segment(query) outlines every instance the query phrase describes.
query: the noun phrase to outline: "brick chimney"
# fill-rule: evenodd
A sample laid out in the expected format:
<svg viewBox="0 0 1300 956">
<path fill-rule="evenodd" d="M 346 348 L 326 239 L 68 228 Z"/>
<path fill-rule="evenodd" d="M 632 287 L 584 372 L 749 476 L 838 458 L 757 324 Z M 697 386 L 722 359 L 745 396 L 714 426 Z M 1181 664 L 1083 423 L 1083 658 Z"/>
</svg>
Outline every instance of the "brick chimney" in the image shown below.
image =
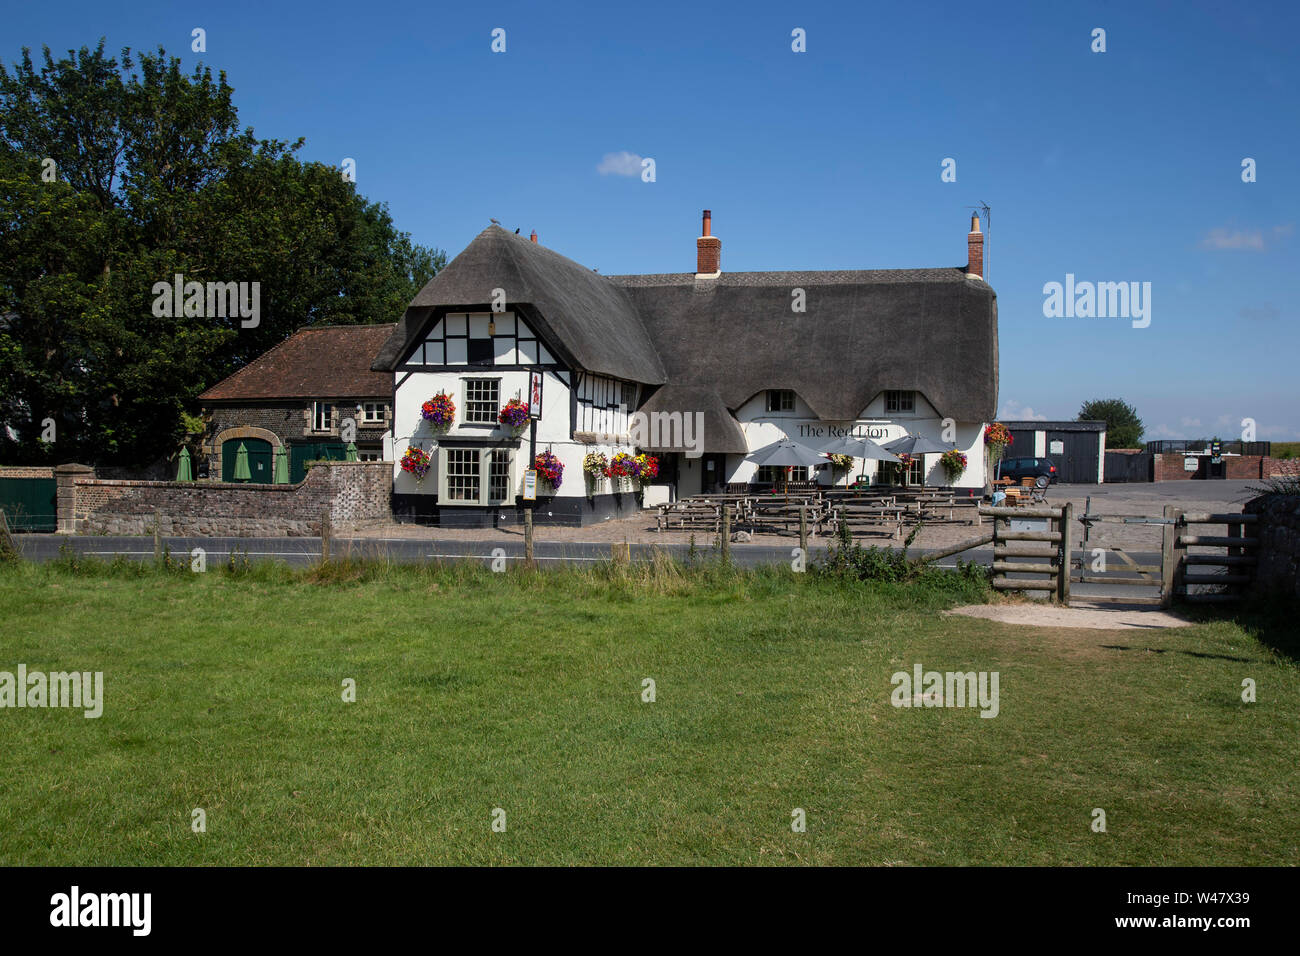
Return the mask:
<svg viewBox="0 0 1300 956">
<path fill-rule="evenodd" d="M 697 276 L 711 276 L 720 274 L 720 240 L 711 236 L 711 210 L 703 210 L 702 234 L 697 240 Z"/>
<path fill-rule="evenodd" d="M 980 230 L 980 225 L 977 213 L 973 213 L 971 220 L 971 230 L 968 236 L 968 258 L 967 273 L 968 277 L 983 279 L 984 265 L 984 237 Z"/>
<path fill-rule="evenodd" d="M 539 241 L 535 229 L 531 231 L 530 241 L 535 244 Z"/>
</svg>

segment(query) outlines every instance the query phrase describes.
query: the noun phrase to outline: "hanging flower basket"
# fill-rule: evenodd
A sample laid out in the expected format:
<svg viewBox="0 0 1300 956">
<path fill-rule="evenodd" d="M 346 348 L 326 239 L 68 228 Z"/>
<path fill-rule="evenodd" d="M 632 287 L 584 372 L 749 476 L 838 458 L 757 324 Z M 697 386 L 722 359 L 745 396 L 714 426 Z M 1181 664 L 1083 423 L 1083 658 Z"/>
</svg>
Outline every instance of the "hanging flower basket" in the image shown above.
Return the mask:
<svg viewBox="0 0 1300 956">
<path fill-rule="evenodd" d="M 561 486 L 564 467 L 562 462 L 549 450 L 536 454 L 534 462 L 534 467 L 540 477 L 556 490 Z"/>
<path fill-rule="evenodd" d="M 991 473 L 1003 457 L 1007 447 L 1014 443 L 1014 439 L 1010 432 L 1005 425 L 999 422 L 994 422 L 987 426 L 984 432 L 985 450 L 988 463 L 986 474 Z"/>
<path fill-rule="evenodd" d="M 848 472 L 853 466 L 854 460 L 852 456 L 844 454 L 827 453 L 825 457 L 829 458 L 833 471 Z"/>
<path fill-rule="evenodd" d="M 415 446 L 409 446 L 400 461 L 400 470 L 414 475 L 418 485 L 427 474 L 431 464 L 431 457 L 427 451 Z"/>
<path fill-rule="evenodd" d="M 518 435 L 527 424 L 529 419 L 529 407 L 516 397 L 510 400 L 503 406 L 498 415 L 498 422 L 511 430 L 512 434 Z"/>
<path fill-rule="evenodd" d="M 455 421 L 456 407 L 451 397 L 445 393 L 439 393 L 422 405 L 421 414 L 423 420 L 429 422 L 435 430 L 444 430 L 450 427 Z"/>
<path fill-rule="evenodd" d="M 952 449 L 943 453 L 940 457 L 939 461 L 949 484 L 953 484 L 960 478 L 967 468 L 968 460 L 966 455 L 956 449 Z"/>
<path fill-rule="evenodd" d="M 659 473 L 659 461 L 657 457 L 642 453 L 633 459 L 635 474 L 643 485 L 657 477 Z"/>
</svg>

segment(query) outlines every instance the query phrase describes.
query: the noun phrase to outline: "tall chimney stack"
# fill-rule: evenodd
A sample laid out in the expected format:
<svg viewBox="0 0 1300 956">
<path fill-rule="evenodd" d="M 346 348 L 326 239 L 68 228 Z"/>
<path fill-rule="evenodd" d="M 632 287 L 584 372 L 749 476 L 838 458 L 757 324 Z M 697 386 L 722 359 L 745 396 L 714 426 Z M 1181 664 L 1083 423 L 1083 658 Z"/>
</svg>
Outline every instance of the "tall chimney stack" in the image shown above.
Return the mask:
<svg viewBox="0 0 1300 956">
<path fill-rule="evenodd" d="M 971 230 L 968 236 L 968 255 L 967 276 L 983 280 L 984 266 L 984 237 L 980 230 L 980 224 L 977 212 L 973 213 L 971 220 Z"/>
<path fill-rule="evenodd" d="M 711 210 L 703 210 L 702 234 L 697 240 L 697 276 L 714 276 L 720 274 L 720 240 L 711 235 Z"/>
</svg>

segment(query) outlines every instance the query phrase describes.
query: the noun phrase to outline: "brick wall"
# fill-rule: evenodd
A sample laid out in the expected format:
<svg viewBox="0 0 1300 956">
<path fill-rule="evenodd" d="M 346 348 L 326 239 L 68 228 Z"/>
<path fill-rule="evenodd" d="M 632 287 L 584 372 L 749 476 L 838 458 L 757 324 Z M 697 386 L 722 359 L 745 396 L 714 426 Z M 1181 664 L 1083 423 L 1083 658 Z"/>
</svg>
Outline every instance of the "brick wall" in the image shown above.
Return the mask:
<svg viewBox="0 0 1300 956">
<path fill-rule="evenodd" d="M 1300 496 L 1267 495 L 1253 499 L 1244 505 L 1243 512 L 1260 515 L 1256 530 L 1259 544 L 1255 552 L 1258 562 L 1252 589 L 1257 595 L 1279 594 L 1291 597 L 1300 597 Z"/>
<path fill-rule="evenodd" d="M 159 513 L 162 533 L 178 535 L 284 536 L 318 535 L 325 511 L 337 530 L 371 521 L 388 520 L 391 508 L 392 464 L 381 462 L 333 462 L 312 467 L 304 481 L 296 485 L 153 482 L 96 479 L 85 473 L 84 466 L 61 466 L 59 503 L 60 529 L 82 534 L 143 534 L 152 532 L 155 512 Z"/>
<path fill-rule="evenodd" d="M 38 466 L 0 466 L 0 478 L 54 478 L 53 466 L 46 467 Z"/>
<path fill-rule="evenodd" d="M 1180 480 L 1188 478 L 1194 473 L 1184 471 L 1184 455 L 1180 453 L 1152 454 L 1152 481 Z"/>
</svg>

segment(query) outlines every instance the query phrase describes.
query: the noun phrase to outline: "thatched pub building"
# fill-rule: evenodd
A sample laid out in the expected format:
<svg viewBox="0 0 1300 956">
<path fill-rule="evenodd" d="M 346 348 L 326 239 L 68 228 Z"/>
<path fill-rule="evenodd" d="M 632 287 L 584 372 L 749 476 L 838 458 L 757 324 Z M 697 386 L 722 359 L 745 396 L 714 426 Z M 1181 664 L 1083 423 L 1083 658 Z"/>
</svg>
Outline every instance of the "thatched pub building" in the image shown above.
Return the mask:
<svg viewBox="0 0 1300 956">
<path fill-rule="evenodd" d="M 968 456 L 967 469 L 952 485 L 984 488 L 983 428 L 995 413 L 999 375 L 996 295 L 983 278 L 983 235 L 972 217 L 966 265 L 906 270 L 725 272 L 706 210 L 693 273 L 604 276 L 536 242 L 493 225 L 483 231 L 415 296 L 371 366 L 393 376 L 392 418 L 384 452 L 395 468 L 394 512 L 400 518 L 456 524 L 515 522 L 524 504 L 525 473 L 544 452 L 564 468 L 558 487 L 540 480 L 533 509 L 537 522 L 584 524 L 631 512 L 641 504 L 742 484 L 752 486 L 799 478 L 828 484 L 838 479 L 830 467 L 793 475 L 748 462 L 751 452 L 785 436 L 814 447 L 842 434 L 867 436 L 882 444 L 911 433 L 954 444 Z M 948 485 L 936 455 L 923 455 L 899 475 L 899 464 L 856 461 L 852 473 L 872 479 Z M 589 454 L 611 462 L 619 454 L 657 457 L 659 475 L 638 480 L 584 474 Z M 512 398 L 527 406 L 532 417 L 523 427 L 498 421 Z M 423 475 L 401 468 L 408 451 L 425 462 Z M 425 407 L 438 397 L 434 419 Z"/>
</svg>

